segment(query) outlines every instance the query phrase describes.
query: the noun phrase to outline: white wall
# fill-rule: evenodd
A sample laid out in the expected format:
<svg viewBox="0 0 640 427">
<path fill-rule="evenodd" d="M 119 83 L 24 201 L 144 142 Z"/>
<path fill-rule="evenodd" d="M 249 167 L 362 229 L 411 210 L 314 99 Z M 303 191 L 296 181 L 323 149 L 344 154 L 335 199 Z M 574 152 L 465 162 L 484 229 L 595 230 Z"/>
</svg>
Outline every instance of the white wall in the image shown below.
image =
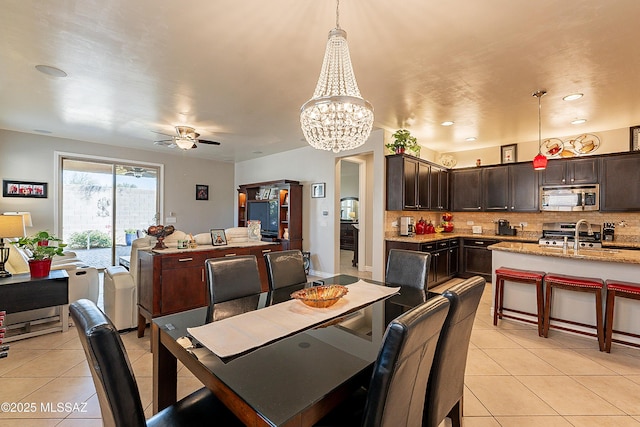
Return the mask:
<svg viewBox="0 0 640 427">
<path fill-rule="evenodd" d="M 384 275 L 383 257 L 384 253 L 384 159 L 383 130 L 378 130 L 373 132 L 366 144 L 355 150 L 335 154 L 331 152 L 316 150 L 308 146 L 298 149 L 261 158 L 237 163 L 235 167 L 235 179 L 236 187 L 243 184 L 283 179 L 300 181 L 303 186 L 303 250 L 311 252 L 313 273 L 319 275 L 333 275 L 339 273 L 339 254 L 337 242 L 339 237 L 339 202 L 340 192 L 336 185 L 336 165 L 338 158 L 366 153 L 373 153 L 373 167 L 372 200 L 372 259 L 373 269 L 372 274 L 374 279 L 382 279 Z M 326 182 L 326 198 L 311 198 L 310 185 L 317 182 Z"/>
<path fill-rule="evenodd" d="M 234 206 L 237 194 L 234 187 L 234 164 L 183 157 L 177 149 L 164 153 L 118 147 L 60 138 L 0 130 L 0 174 L 2 179 L 44 182 L 48 183 L 49 195 L 47 199 L 17 198 L 8 198 L 0 197 L 0 212 L 9 211 L 29 211 L 32 215 L 34 227 L 29 231 L 48 230 L 58 232 L 54 219 L 54 179 L 54 152 L 58 151 L 63 152 L 155 163 L 164 165 L 164 199 L 162 208 L 165 216 L 170 212 L 174 212 L 177 218 L 176 229 L 194 233 L 208 232 L 210 228 L 226 228 L 234 226 Z M 209 184 L 209 201 L 195 201 L 195 184 Z"/>
<path fill-rule="evenodd" d="M 629 151 L 629 128 L 621 128 L 612 130 L 593 132 L 585 131 L 585 133 L 590 133 L 600 137 L 601 146 L 592 154 L 596 155 Z M 501 151 L 500 147 L 490 147 L 481 149 L 455 152 L 443 153 L 452 155 L 457 161 L 456 168 L 476 166 L 476 159 L 481 159 L 481 166 L 500 164 L 501 162 L 500 155 Z M 538 141 L 517 142 L 517 161 L 532 161 L 534 157 L 538 154 Z M 565 141 L 580 134 L 565 136 L 567 137 L 558 136 L 561 140 Z M 438 154 L 433 161 L 437 163 L 440 156 Z"/>
</svg>

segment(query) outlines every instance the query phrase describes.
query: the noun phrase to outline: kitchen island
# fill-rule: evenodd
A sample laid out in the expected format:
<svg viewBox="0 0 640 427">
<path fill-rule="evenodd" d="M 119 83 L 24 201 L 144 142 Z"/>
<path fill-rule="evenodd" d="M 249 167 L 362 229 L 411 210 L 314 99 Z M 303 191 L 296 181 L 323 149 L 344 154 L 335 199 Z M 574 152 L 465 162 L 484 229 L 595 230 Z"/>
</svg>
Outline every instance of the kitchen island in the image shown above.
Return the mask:
<svg viewBox="0 0 640 427">
<path fill-rule="evenodd" d="M 549 273 L 598 278 L 603 280 L 612 279 L 640 283 L 640 251 L 617 249 L 581 249 L 576 252 L 570 247 L 566 252 L 559 248 L 541 247 L 537 244 L 510 241 L 500 243 L 487 247 L 492 251 L 493 291 L 495 296 L 495 270 L 500 267 L 542 271 Z M 554 299 L 550 316 L 588 324 L 595 324 L 595 315 L 593 295 L 559 289 L 554 291 Z M 532 313 L 536 312 L 536 302 L 535 287 L 510 281 L 509 286 L 505 287 L 504 306 L 513 309 Z M 616 300 L 615 321 L 616 329 L 640 334 L 640 308 L 635 301 L 620 298 Z M 634 339 L 627 337 L 626 339 L 639 342 Z M 603 294 L 603 305 L 605 299 Z"/>
</svg>

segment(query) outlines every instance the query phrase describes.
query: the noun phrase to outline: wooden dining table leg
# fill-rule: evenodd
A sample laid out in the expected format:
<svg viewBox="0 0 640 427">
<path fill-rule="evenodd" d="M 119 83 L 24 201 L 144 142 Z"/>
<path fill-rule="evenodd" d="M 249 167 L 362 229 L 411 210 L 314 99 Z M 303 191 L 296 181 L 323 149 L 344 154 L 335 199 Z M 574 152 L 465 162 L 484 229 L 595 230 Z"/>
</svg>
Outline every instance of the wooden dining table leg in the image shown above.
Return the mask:
<svg viewBox="0 0 640 427">
<path fill-rule="evenodd" d="M 155 414 L 167 407 L 173 404 L 177 401 L 177 361 L 175 357 L 164 345 L 161 340 L 161 329 L 153 322 L 151 322 L 151 343 L 153 351 L 153 413 Z"/>
</svg>

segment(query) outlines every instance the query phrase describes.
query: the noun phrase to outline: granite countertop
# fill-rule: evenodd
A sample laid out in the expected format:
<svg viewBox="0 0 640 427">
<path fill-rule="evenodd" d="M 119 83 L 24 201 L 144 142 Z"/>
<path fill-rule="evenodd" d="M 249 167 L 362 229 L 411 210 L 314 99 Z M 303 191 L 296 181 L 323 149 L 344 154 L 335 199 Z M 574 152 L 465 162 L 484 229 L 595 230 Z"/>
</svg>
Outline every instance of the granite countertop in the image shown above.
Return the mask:
<svg viewBox="0 0 640 427">
<path fill-rule="evenodd" d="M 199 245 L 195 248 L 179 249 L 175 247 L 168 247 L 168 248 L 159 250 L 155 249 L 151 250 L 155 253 L 164 254 L 184 253 L 200 251 L 217 250 L 221 250 L 231 248 L 242 248 L 258 246 L 273 245 L 277 245 L 281 243 L 277 242 L 268 242 L 257 240 L 255 241 L 251 240 L 246 242 L 236 242 L 225 245 L 216 246 L 210 245 Z"/>
<path fill-rule="evenodd" d="M 445 232 L 430 234 L 407 236 L 392 235 L 384 237 L 387 241 L 391 241 L 413 243 L 423 243 L 455 238 L 495 239 L 506 241 L 535 242 L 537 243 L 541 236 L 540 232 L 520 232 L 515 236 L 496 235 L 493 233 L 486 232 L 481 234 L 475 234 L 470 231 L 472 230 L 459 230 L 461 231 Z"/>
<path fill-rule="evenodd" d="M 640 251 L 620 249 L 580 249 L 576 255 L 571 247 L 565 252 L 560 248 L 541 247 L 536 243 L 510 242 L 503 242 L 488 246 L 488 249 L 493 250 L 533 255 L 585 260 L 632 264 L 640 264 Z"/>
</svg>

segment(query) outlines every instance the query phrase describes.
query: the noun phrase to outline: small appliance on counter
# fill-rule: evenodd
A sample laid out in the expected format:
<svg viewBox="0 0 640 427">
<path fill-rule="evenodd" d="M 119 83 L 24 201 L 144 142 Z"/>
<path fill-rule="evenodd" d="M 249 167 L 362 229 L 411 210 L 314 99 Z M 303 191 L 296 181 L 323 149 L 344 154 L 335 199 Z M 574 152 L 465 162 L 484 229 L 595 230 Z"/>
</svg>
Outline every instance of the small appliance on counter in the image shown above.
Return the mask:
<svg viewBox="0 0 640 427">
<path fill-rule="evenodd" d="M 401 216 L 400 219 L 400 223 L 399 232 L 400 236 L 412 236 L 414 233 L 414 218 L 409 216 Z"/>
<path fill-rule="evenodd" d="M 514 228 L 510 227 L 509 223 L 510 222 L 505 219 L 499 219 L 496 223 L 496 229 L 495 234 L 498 235 L 511 236 L 515 236 L 517 230 Z"/>
<path fill-rule="evenodd" d="M 603 224 L 602 233 L 602 240 L 605 241 L 614 241 L 615 223 L 611 222 L 606 222 Z"/>
</svg>

